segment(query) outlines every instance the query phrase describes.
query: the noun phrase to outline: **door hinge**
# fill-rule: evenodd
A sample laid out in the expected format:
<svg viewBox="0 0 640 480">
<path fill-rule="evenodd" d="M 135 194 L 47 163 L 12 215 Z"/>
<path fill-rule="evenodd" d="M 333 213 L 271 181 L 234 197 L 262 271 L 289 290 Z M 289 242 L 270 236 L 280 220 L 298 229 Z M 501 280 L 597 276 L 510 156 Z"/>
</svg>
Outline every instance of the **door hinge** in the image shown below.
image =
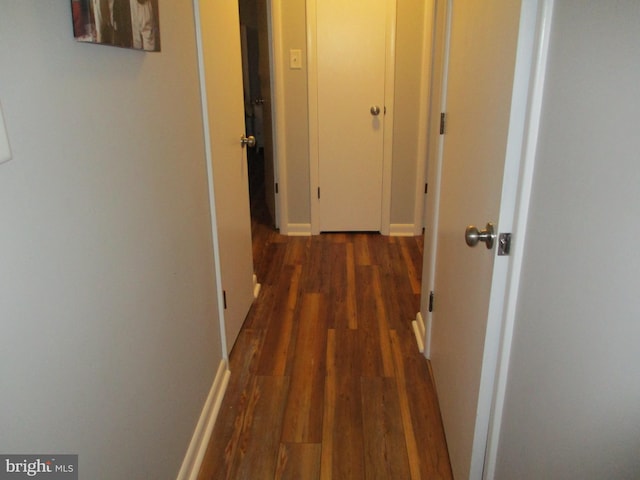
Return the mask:
<svg viewBox="0 0 640 480">
<path fill-rule="evenodd" d="M 446 119 L 446 115 L 443 111 L 440 116 L 440 133 L 441 135 L 445 133 Z"/>
<path fill-rule="evenodd" d="M 425 183 L 424 195 L 425 194 L 429 193 L 428 192 L 428 183 Z"/>
<path fill-rule="evenodd" d="M 511 241 L 512 233 L 500 233 L 498 240 L 498 249 L 497 256 L 508 256 L 510 253 Z"/>
<path fill-rule="evenodd" d="M 429 301 L 428 310 L 429 312 L 433 312 L 434 297 L 434 293 L 435 292 L 431 291 L 429 297 Z"/>
<path fill-rule="evenodd" d="M 223 304 L 225 311 L 227 308 L 227 303 L 226 292 L 227 291 L 223 290 Z"/>
<path fill-rule="evenodd" d="M 317 198 L 320 199 L 320 187 L 318 187 L 317 192 Z"/>
<path fill-rule="evenodd" d="M 278 194 L 279 192 L 279 186 L 277 182 L 276 182 L 274 186 L 275 188 L 275 193 Z"/>
</svg>

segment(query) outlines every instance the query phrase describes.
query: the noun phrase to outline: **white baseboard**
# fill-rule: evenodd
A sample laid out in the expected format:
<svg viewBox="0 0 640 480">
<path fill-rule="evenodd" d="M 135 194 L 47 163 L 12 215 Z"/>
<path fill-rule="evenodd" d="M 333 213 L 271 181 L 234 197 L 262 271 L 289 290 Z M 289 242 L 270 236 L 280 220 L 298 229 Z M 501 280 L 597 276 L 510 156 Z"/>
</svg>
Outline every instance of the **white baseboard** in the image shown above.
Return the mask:
<svg viewBox="0 0 640 480">
<path fill-rule="evenodd" d="M 254 299 L 257 299 L 260 291 L 261 289 L 261 284 L 257 282 L 257 277 L 254 273 L 253 278 L 253 293 Z"/>
<path fill-rule="evenodd" d="M 287 224 L 287 230 L 285 234 L 289 236 L 311 236 L 311 223 L 305 223 L 303 224 Z"/>
<path fill-rule="evenodd" d="M 216 419 L 229 381 L 230 373 L 227 367 L 226 361 L 222 360 L 210 391 L 199 419 L 180 470 L 176 480 L 196 480 L 205 454 L 207 449 Z"/>
<path fill-rule="evenodd" d="M 415 233 L 416 232 L 416 228 L 414 224 L 390 224 L 390 236 L 413 236 L 420 235 Z"/>
<path fill-rule="evenodd" d="M 412 321 L 412 325 L 418 346 L 420 352 L 423 353 L 425 345 L 424 344 L 425 334 L 426 330 L 424 322 L 422 316 L 419 311 L 416 316 L 416 320 Z"/>
</svg>

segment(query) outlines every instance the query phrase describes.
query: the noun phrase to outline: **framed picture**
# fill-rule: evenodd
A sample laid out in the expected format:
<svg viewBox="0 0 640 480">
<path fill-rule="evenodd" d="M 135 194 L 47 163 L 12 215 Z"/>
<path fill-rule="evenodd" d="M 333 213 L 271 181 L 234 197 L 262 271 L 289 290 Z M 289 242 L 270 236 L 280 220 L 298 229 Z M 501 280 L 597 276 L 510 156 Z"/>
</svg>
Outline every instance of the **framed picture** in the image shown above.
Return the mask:
<svg viewBox="0 0 640 480">
<path fill-rule="evenodd" d="M 81 42 L 94 43 L 156 52 L 160 51 L 160 41 L 158 0 L 71 0 L 74 37 Z"/>
</svg>

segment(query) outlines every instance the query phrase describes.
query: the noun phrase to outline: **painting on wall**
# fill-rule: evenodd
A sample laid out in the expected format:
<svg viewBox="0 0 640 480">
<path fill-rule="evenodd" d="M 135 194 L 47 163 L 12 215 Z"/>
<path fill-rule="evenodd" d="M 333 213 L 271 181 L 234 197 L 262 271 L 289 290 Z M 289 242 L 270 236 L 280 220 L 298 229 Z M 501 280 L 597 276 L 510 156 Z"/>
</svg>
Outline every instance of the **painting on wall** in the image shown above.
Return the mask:
<svg viewBox="0 0 640 480">
<path fill-rule="evenodd" d="M 156 52 L 160 51 L 160 41 L 158 0 L 71 0 L 74 37 L 81 42 L 93 43 Z"/>
</svg>

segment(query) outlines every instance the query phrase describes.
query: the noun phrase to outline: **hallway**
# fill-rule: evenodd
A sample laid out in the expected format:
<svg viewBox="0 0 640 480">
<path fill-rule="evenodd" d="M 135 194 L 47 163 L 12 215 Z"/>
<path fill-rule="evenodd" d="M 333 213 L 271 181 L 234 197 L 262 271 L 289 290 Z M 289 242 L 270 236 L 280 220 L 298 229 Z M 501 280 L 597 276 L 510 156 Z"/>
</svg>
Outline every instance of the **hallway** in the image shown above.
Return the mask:
<svg viewBox="0 0 640 480">
<path fill-rule="evenodd" d="M 304 479 L 324 478 L 345 479 L 371 478 L 390 479 L 451 479 L 451 473 L 436 396 L 427 363 L 417 349 L 410 323 L 419 309 L 422 237 L 386 237 L 375 234 L 328 234 L 312 237 L 285 237 L 254 221 L 254 263 L 263 290 L 253 306 L 231 354 L 230 367 L 232 375 L 200 473 L 199 479 L 264 479 L 281 478 Z"/>
</svg>

